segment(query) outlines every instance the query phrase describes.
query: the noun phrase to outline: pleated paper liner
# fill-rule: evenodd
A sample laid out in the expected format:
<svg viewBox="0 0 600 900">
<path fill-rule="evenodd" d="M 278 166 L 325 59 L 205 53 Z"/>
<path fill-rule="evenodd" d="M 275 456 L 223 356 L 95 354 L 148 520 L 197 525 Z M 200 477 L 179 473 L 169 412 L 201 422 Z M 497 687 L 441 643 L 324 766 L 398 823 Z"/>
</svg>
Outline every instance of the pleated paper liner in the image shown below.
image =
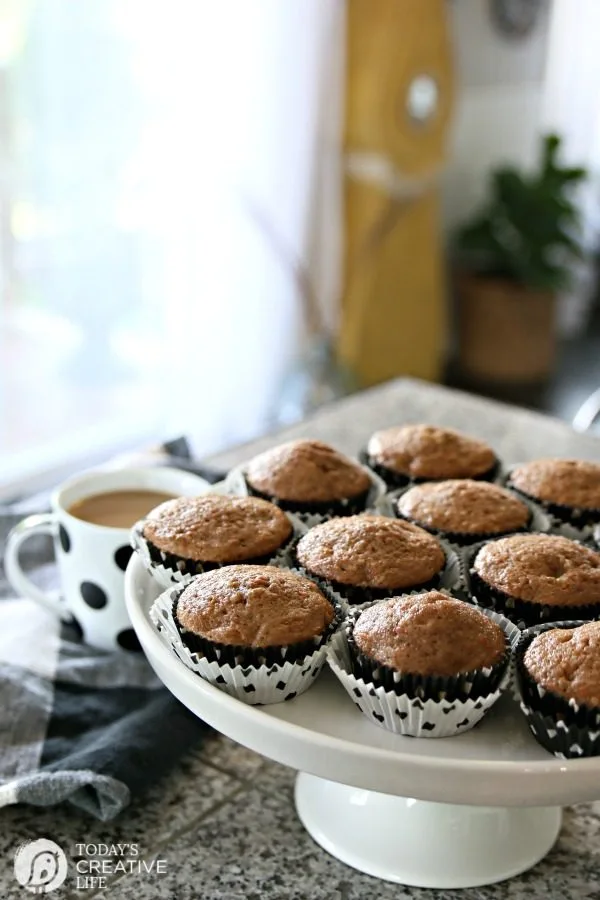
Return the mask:
<svg viewBox="0 0 600 900">
<path fill-rule="evenodd" d="M 286 514 L 292 525 L 292 534 L 274 553 L 252 558 L 219 562 L 192 560 L 161 550 L 144 537 L 143 531 L 146 520 L 142 520 L 134 525 L 130 537 L 132 546 L 139 555 L 145 567 L 162 587 L 168 587 L 174 584 L 186 584 L 196 575 L 228 565 L 248 564 L 253 565 L 273 565 L 288 568 L 291 563 L 290 553 L 294 544 L 306 531 L 306 526 L 295 516 Z"/>
<path fill-rule="evenodd" d="M 296 541 L 291 550 L 293 566 L 325 588 L 330 588 L 350 606 L 355 606 L 394 596 L 410 593 L 417 593 L 441 588 L 454 589 L 461 588 L 463 584 L 462 563 L 454 548 L 439 538 L 445 557 L 444 567 L 436 575 L 422 583 L 400 587 L 392 587 L 376 588 L 365 586 L 349 585 L 333 580 L 323 578 L 305 567 L 296 556 Z"/>
<path fill-rule="evenodd" d="M 510 651 L 518 639 L 520 631 L 506 618 L 488 610 L 480 611 L 502 627 L 507 638 L 507 652 L 502 662 L 490 668 L 452 678 L 431 678 L 403 675 L 390 669 L 360 660 L 353 655 L 351 633 L 359 611 L 354 610 L 329 644 L 327 651 L 328 664 L 358 709 L 372 722 L 400 735 L 415 737 L 440 738 L 458 735 L 474 727 L 508 687 L 511 678 Z"/>
<path fill-rule="evenodd" d="M 424 523 L 401 513 L 398 507 L 399 498 L 411 488 L 407 487 L 403 490 L 389 494 L 396 517 L 412 523 L 445 540 L 456 547 L 460 548 L 517 533 L 547 533 L 551 527 L 550 519 L 533 503 L 524 498 L 520 498 L 528 508 L 529 512 L 528 522 L 522 528 L 509 530 L 501 532 L 483 532 L 473 533 L 444 531 Z"/>
<path fill-rule="evenodd" d="M 532 496 L 513 485 L 510 480 L 511 470 L 506 473 L 504 480 L 504 486 L 532 504 L 544 513 L 549 520 L 549 532 L 573 539 L 587 542 L 593 535 L 595 527 L 600 527 L 600 509 L 587 509 L 572 507 L 568 505 L 548 502 Z"/>
<path fill-rule="evenodd" d="M 428 482 L 448 480 L 449 476 L 441 478 L 416 477 L 395 471 L 379 463 L 368 453 L 367 448 L 359 451 L 358 457 L 362 464 L 373 470 L 385 483 L 390 491 Z M 495 482 L 502 477 L 502 468 L 500 460 L 496 457 L 496 461 L 491 468 L 480 474 L 468 476 L 472 480 Z"/>
<path fill-rule="evenodd" d="M 518 629 L 511 623 L 505 624 L 505 655 L 499 662 L 488 668 L 470 671 L 455 677 L 402 674 L 395 670 L 368 657 L 360 651 L 354 640 L 354 626 L 363 611 L 373 604 L 369 604 L 359 611 L 351 611 L 345 621 L 345 628 L 352 665 L 353 674 L 368 682 L 382 686 L 388 691 L 406 695 L 413 699 L 425 700 L 430 699 L 436 700 L 443 697 L 451 701 L 457 700 L 463 701 L 469 698 L 477 699 L 494 691 L 499 685 L 509 664 L 511 648 L 507 630 L 517 635 Z M 486 614 L 482 609 L 477 611 Z"/>
<path fill-rule="evenodd" d="M 557 605 L 536 603 L 513 597 L 501 590 L 486 583 L 473 568 L 475 558 L 480 549 L 489 542 L 485 541 L 465 549 L 463 557 L 463 570 L 465 574 L 467 594 L 478 606 L 493 610 L 507 617 L 523 630 L 539 624 L 570 619 L 593 620 L 600 617 L 600 597 L 597 604 L 575 605 Z"/>
<path fill-rule="evenodd" d="M 335 608 L 335 618 L 322 634 L 310 640 L 281 647 L 254 648 L 220 644 L 203 639 L 182 629 L 176 617 L 176 604 L 186 585 L 178 585 L 163 592 L 154 603 L 150 611 L 150 618 L 165 643 L 186 667 L 213 685 L 249 705 L 266 705 L 291 700 L 305 691 L 314 683 L 325 663 L 327 643 L 335 633 L 341 620 L 342 612 L 336 598 L 327 594 Z"/>
<path fill-rule="evenodd" d="M 282 500 L 258 491 L 250 486 L 246 480 L 244 465 L 231 470 L 224 482 L 225 489 L 228 493 L 240 496 L 253 495 L 271 502 L 300 519 L 308 528 L 333 518 L 358 514 L 365 512 L 378 513 L 391 516 L 393 512 L 387 498 L 387 486 L 370 468 L 363 466 L 372 484 L 367 492 L 353 498 L 319 503 L 304 503 Z"/>
<path fill-rule="evenodd" d="M 527 720 L 528 725 L 537 742 L 556 757 L 565 759 L 600 756 L 600 707 L 592 708 L 560 696 L 543 688 L 527 672 L 524 662 L 524 656 L 528 647 L 538 634 L 556 628 L 574 628 L 586 623 L 580 620 L 570 620 L 539 625 L 522 632 L 515 654 L 516 685 L 521 709 Z"/>
</svg>

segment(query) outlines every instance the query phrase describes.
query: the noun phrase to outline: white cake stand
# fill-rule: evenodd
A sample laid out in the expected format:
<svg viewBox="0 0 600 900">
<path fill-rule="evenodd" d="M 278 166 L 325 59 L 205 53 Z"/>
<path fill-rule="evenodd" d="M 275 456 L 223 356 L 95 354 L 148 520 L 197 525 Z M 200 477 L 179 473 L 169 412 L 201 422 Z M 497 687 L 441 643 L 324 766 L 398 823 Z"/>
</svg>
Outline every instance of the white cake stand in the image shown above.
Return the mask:
<svg viewBox="0 0 600 900">
<path fill-rule="evenodd" d="M 221 732 L 253 750 L 298 770 L 295 798 L 299 818 L 317 843 L 343 862 L 373 876 L 408 885 L 436 888 L 474 887 L 506 879 L 530 868 L 550 851 L 560 830 L 562 805 L 600 799 L 600 759 L 561 761 L 546 753 L 531 736 L 514 700 L 505 696 L 477 728 L 457 737 L 442 739 L 414 739 L 397 736 L 372 724 L 357 710 L 330 671 L 323 674 L 313 688 L 291 702 L 256 708 L 241 703 L 191 673 L 164 644 L 149 621 L 148 610 L 160 590 L 134 555 L 126 571 L 126 600 L 132 624 L 154 670 L 170 691 L 194 713 Z"/>
</svg>

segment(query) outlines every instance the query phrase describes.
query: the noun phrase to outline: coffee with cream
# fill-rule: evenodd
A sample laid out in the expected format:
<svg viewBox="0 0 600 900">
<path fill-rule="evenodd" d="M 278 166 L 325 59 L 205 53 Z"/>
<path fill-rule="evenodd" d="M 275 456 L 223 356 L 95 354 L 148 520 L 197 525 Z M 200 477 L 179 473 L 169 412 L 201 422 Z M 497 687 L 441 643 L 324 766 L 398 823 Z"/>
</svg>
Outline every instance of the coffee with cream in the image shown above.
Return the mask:
<svg viewBox="0 0 600 900">
<path fill-rule="evenodd" d="M 137 489 L 139 490 L 116 490 L 92 495 L 81 499 L 72 504 L 68 509 L 69 514 L 81 520 L 94 524 L 106 527 L 121 528 L 130 528 L 139 520 L 146 516 L 153 508 L 166 501 L 172 499 L 174 495 L 151 490 Z"/>
</svg>

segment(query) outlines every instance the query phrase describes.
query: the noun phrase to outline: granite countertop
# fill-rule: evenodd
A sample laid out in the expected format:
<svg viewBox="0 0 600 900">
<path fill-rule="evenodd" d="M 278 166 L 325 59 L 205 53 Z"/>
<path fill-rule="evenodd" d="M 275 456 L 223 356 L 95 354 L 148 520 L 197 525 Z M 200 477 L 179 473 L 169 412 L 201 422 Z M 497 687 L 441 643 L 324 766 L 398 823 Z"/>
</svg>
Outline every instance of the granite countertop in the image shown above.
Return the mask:
<svg viewBox="0 0 600 900">
<path fill-rule="evenodd" d="M 145 900 L 150 897 L 177 900 L 392 900 L 480 900 L 562 898 L 589 900 L 600 897 L 600 801 L 567 809 L 560 839 L 548 858 L 524 875 L 495 886 L 459 891 L 434 891 L 402 887 L 368 877 L 340 863 L 317 846 L 299 823 L 293 804 L 294 772 L 215 734 L 208 738 L 199 751 L 189 754 L 170 775 L 138 799 L 117 819 L 104 824 L 66 808 L 47 809 L 20 807 L 0 809 L 0 896 L 5 900 L 27 897 L 12 876 L 13 853 L 21 841 L 43 836 L 53 838 L 72 857 L 77 855 L 76 843 L 136 843 L 143 861 L 162 860 L 166 874 L 127 874 L 110 878 L 105 890 L 77 890 L 71 878 L 52 896 L 96 900 Z M 224 467 L 234 465 L 283 437 L 317 436 L 351 453 L 357 452 L 373 429 L 396 423 L 422 421 L 450 425 L 489 440 L 502 458 L 510 463 L 543 455 L 578 456 L 600 460 L 600 440 L 577 434 L 556 420 L 408 379 L 404 379 L 344 400 L 286 431 L 211 458 L 208 462 Z"/>
</svg>

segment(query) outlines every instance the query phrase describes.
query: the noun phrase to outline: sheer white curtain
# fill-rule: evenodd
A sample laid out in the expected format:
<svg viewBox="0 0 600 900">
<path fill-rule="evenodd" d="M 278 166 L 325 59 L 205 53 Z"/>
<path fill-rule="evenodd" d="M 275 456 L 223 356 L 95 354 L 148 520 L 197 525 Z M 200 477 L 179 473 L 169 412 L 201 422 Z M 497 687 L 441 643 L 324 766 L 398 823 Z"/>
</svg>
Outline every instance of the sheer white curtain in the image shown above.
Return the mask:
<svg viewBox="0 0 600 900">
<path fill-rule="evenodd" d="M 29 0 L 0 6 L 2 94 L 9 99 L 11 114 L 0 122 L 3 149 L 0 324 L 4 348 L 0 369 L 0 458 L 8 474 L 126 442 L 187 432 L 199 453 L 253 436 L 264 428 L 282 375 L 300 344 L 303 324 L 293 274 L 251 212 L 259 208 L 289 257 L 310 260 L 319 294 L 331 310 L 337 292 L 339 232 L 339 152 L 343 0 L 156 0 Z"/>
<path fill-rule="evenodd" d="M 197 39 L 188 36 L 190 64 L 180 83 L 181 124 L 192 109 L 199 117 L 186 152 L 188 162 L 177 174 L 174 216 L 180 219 L 179 234 L 173 234 L 172 279 L 184 272 L 193 273 L 193 281 L 173 293 L 169 326 L 172 343 L 182 350 L 177 360 L 183 377 L 192 375 L 195 387 L 182 402 L 192 402 L 196 415 L 204 418 L 204 436 L 195 422 L 199 437 L 222 443 L 253 435 L 267 415 L 282 374 L 299 342 L 301 304 L 289 260 L 296 258 L 309 263 L 320 295 L 331 298 L 331 275 L 337 265 L 336 253 L 311 261 L 311 252 L 337 233 L 335 218 L 338 203 L 335 136 L 339 121 L 339 83 L 336 60 L 341 36 L 341 3 L 331 0 L 263 0 L 251 4 L 225 0 L 210 15 L 214 28 Z M 255 220 L 256 211 L 277 236 L 278 249 Z M 185 135 L 173 134 L 174 150 Z M 197 168 L 197 175 L 190 184 L 188 173 Z"/>
</svg>

